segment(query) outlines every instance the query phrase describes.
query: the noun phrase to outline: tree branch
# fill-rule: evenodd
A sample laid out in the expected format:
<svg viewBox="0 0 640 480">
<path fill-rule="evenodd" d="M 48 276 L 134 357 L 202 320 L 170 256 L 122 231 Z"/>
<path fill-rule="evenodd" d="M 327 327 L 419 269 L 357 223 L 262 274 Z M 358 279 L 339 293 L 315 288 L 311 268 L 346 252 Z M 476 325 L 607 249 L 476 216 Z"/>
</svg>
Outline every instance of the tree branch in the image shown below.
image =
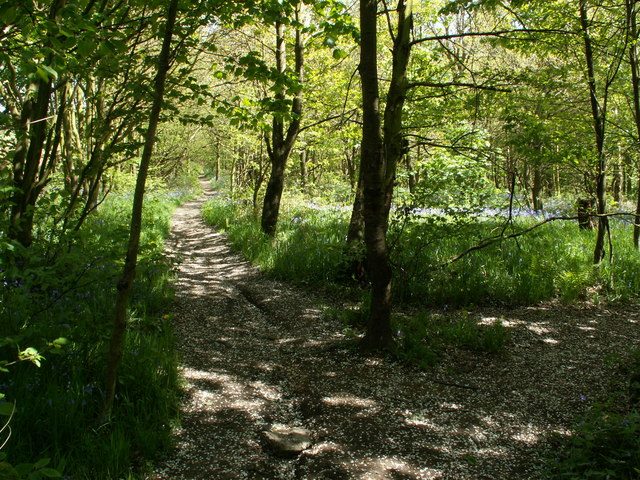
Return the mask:
<svg viewBox="0 0 640 480">
<path fill-rule="evenodd" d="M 436 88 L 459 87 L 463 87 L 484 90 L 509 93 L 513 91 L 511 89 L 498 87 L 465 82 L 428 82 L 412 82 L 408 84 L 408 89 L 419 87 L 432 87 Z"/>
<path fill-rule="evenodd" d="M 498 30 L 491 32 L 469 32 L 454 34 L 437 35 L 435 36 L 419 38 L 412 41 L 412 45 L 414 45 L 428 41 L 443 40 L 448 40 L 465 37 L 499 37 L 506 34 L 521 33 L 542 33 L 557 34 L 576 35 L 579 33 L 574 31 L 559 29 L 530 29 L 524 28 L 522 29 Z"/>
</svg>

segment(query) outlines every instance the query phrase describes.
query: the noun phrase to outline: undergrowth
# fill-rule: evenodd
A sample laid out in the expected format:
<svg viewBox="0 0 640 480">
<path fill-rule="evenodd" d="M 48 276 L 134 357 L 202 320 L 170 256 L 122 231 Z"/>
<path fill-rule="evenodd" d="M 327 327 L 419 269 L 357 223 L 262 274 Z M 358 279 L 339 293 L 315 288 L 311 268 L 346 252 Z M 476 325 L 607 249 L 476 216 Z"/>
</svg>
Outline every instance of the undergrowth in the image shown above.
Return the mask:
<svg viewBox="0 0 640 480">
<path fill-rule="evenodd" d="M 627 383 L 616 390 L 603 402 L 592 404 L 581 418 L 577 419 L 575 431 L 567 438 L 560 439 L 559 454 L 549 466 L 549 477 L 555 479 L 593 479 L 604 480 L 611 479 L 630 480 L 640 478 L 640 351 L 636 351 L 624 365 L 625 373 L 624 378 L 628 379 Z"/>
<path fill-rule="evenodd" d="M 4 402 L 15 404 L 15 412 L 10 421 L 11 437 L 2 437 L 3 454 L 12 465 L 49 458 L 48 466 L 72 479 L 121 478 L 144 470 L 146 463 L 160 451 L 170 446 L 170 429 L 178 414 L 178 387 L 177 364 L 169 315 L 173 291 L 171 285 L 173 267 L 162 254 L 164 238 L 168 235 L 172 210 L 191 194 L 189 189 L 167 190 L 156 187 L 146 196 L 139 262 L 131 300 L 131 314 L 112 417 L 106 422 L 98 418 L 103 399 L 103 381 L 115 294 L 125 252 L 132 194 L 126 191 L 115 192 L 86 222 L 81 230 L 66 239 L 66 246 L 52 259 L 50 243 L 36 242 L 27 250 L 16 249 L 13 258 L 5 255 L 2 270 L 3 287 L 0 300 L 1 332 L 0 359 L 10 364 L 27 345 L 43 357 L 36 362 L 19 361 L 0 373 L 0 391 L 6 395 Z M 54 338 L 61 342 L 55 348 L 50 347 Z M 39 236 L 47 229 L 40 224 Z"/>
<path fill-rule="evenodd" d="M 404 220 L 402 212 L 397 211 L 389 235 L 390 255 L 394 273 L 394 297 L 396 302 L 433 307 L 459 307 L 484 304 L 519 305 L 536 303 L 553 297 L 568 302 L 587 299 L 596 303 L 604 301 L 625 301 L 637 299 L 640 292 L 640 260 L 632 245 L 632 225 L 612 219 L 613 262 L 606 261 L 596 268 L 592 263 L 595 232 L 579 229 L 574 221 L 551 222 L 517 239 L 508 239 L 474 251 L 447 265 L 442 265 L 467 249 L 503 231 L 507 234 L 518 232 L 532 225 L 537 219 L 528 217 L 516 218 L 507 224 L 496 217 L 478 216 L 461 219 L 445 216 L 414 216 Z M 287 198 L 282 208 L 276 237 L 266 237 L 260 230 L 259 220 L 249 205 L 217 194 L 205 204 L 203 216 L 207 223 L 227 232 L 233 245 L 250 260 L 277 277 L 317 284 L 336 283 L 344 285 L 353 284 L 348 268 L 354 259 L 354 252 L 345 246 L 347 227 L 350 211 L 348 207 L 331 204 L 321 205 L 302 198 Z"/>
<path fill-rule="evenodd" d="M 392 319 L 392 328 L 394 333 L 395 345 L 392 353 L 401 359 L 425 369 L 432 367 L 439 359 L 445 350 L 452 347 L 478 352 L 501 354 L 510 340 L 509 330 L 498 320 L 486 325 L 468 312 L 462 311 L 449 314 L 436 314 L 425 311 L 416 314 L 393 314 Z M 348 337 L 356 337 L 365 330 L 368 316 L 369 303 L 366 299 L 360 307 L 344 309 L 328 309 L 325 315 L 336 320 L 342 324 L 344 334 Z"/>
</svg>

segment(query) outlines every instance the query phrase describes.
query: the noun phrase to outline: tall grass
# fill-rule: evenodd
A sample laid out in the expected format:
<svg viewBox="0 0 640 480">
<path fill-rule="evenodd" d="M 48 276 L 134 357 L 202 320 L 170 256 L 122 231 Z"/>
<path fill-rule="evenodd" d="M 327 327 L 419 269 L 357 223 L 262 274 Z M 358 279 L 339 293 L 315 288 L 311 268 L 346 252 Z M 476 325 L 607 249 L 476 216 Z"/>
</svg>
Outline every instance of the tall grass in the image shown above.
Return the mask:
<svg viewBox="0 0 640 480">
<path fill-rule="evenodd" d="M 251 208 L 242 202 L 220 195 L 216 195 L 205 203 L 202 214 L 206 222 L 227 233 L 233 246 L 243 253 L 247 258 L 276 277 L 306 283 L 323 284 L 334 282 L 342 277 L 345 271 L 347 258 L 344 244 L 346 236 L 349 210 L 333 205 L 321 206 L 312 202 L 300 202 L 282 206 L 277 235 L 272 239 L 261 232 L 259 220 Z"/>
<path fill-rule="evenodd" d="M 170 323 L 172 265 L 162 256 L 163 240 L 168 235 L 172 210 L 189 195 L 189 190 L 173 191 L 156 188 L 145 199 L 141 252 L 131 304 L 131 316 L 112 418 L 107 423 L 98 416 L 104 396 L 102 384 L 115 295 L 115 284 L 120 273 L 127 240 L 131 193 L 117 192 L 91 216 L 65 249 L 52 262 L 47 255 L 48 246 L 36 243 L 28 252 L 22 252 L 24 268 L 19 273 L 4 264 L 0 313 L 2 320 L 0 336 L 8 339 L 0 350 L 0 359 L 15 359 L 17 350 L 30 346 L 39 350 L 45 358 L 39 368 L 29 362 L 19 362 L 0 375 L 0 392 L 6 394 L 6 401 L 15 403 L 16 411 L 10 423 L 12 434 L 3 450 L 12 464 L 51 457 L 50 465 L 72 479 L 120 478 L 138 470 L 158 452 L 170 446 L 170 427 L 177 417 L 178 393 L 177 362 Z M 61 348 L 52 348 L 51 341 L 61 336 L 69 341 Z"/>
<path fill-rule="evenodd" d="M 521 237 L 502 241 L 473 252 L 445 267 L 440 266 L 468 248 L 502 231 L 506 226 L 495 218 L 468 218 L 461 222 L 449 217 L 410 217 L 409 222 L 397 217 L 389 236 L 395 281 L 394 294 L 397 302 L 429 306 L 460 306 L 491 303 L 514 305 L 535 303 L 545 299 L 558 298 L 569 302 L 588 298 L 592 300 L 627 300 L 637 298 L 640 291 L 640 257 L 633 248 L 631 225 L 620 221 L 612 222 L 613 263 L 606 261 L 599 267 L 592 266 L 594 232 L 579 229 L 575 222 L 565 221 L 551 222 Z M 349 208 L 333 205 L 322 206 L 298 199 L 287 204 L 281 214 L 276 237 L 270 240 L 261 233 L 258 220 L 249 207 L 218 194 L 206 203 L 203 214 L 207 222 L 227 232 L 232 243 L 249 259 L 278 277 L 307 282 L 344 282 L 349 258 L 345 243 Z M 507 225 L 506 234 L 517 232 L 532 225 L 537 220 L 523 217 Z"/>
</svg>

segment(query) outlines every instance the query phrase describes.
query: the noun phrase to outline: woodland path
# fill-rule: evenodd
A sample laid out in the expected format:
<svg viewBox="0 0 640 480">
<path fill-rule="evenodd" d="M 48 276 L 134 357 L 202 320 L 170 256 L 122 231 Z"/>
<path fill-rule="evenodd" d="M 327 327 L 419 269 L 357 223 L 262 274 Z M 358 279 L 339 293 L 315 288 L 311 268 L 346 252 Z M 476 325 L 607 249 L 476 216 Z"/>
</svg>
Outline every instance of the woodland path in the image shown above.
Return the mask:
<svg viewBox="0 0 640 480">
<path fill-rule="evenodd" d="M 177 450 L 157 463 L 150 479 L 316 479 L 542 479 L 542 454 L 553 446 L 552 433 L 566 433 L 575 414 L 586 410 L 586 401 L 602 397 L 610 382 L 622 377 L 613 363 L 601 362 L 604 355 L 623 353 L 631 346 L 640 347 L 640 314 L 636 311 L 610 311 L 600 308 L 573 308 L 557 305 L 473 313 L 489 323 L 499 318 L 511 331 L 511 341 L 505 355 L 496 356 L 459 350 L 447 352 L 444 361 L 426 373 L 389 359 L 358 355 L 344 340 L 341 326 L 321 312 L 330 303 L 309 292 L 268 278 L 230 249 L 226 237 L 207 227 L 200 218 L 200 206 L 213 193 L 205 182 L 205 196 L 176 210 L 168 251 L 179 264 L 174 318 L 183 374 L 186 384 L 181 427 L 175 432 Z M 263 445 L 261 432 L 276 424 L 306 427 L 313 433 L 314 445 L 294 459 L 277 458 Z"/>
</svg>

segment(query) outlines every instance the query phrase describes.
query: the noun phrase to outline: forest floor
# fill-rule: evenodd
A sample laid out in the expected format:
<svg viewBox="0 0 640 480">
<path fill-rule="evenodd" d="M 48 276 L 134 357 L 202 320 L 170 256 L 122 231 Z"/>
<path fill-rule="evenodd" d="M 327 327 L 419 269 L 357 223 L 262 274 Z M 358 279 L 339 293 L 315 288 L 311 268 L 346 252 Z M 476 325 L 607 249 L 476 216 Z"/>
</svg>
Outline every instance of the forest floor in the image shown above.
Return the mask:
<svg viewBox="0 0 640 480">
<path fill-rule="evenodd" d="M 185 385 L 181 426 L 175 431 L 176 449 L 156 464 L 151 479 L 363 479 L 543 479 L 545 459 L 557 446 L 557 435 L 568 435 L 577 414 L 585 412 L 591 402 L 604 399 L 614 383 L 623 377 L 616 357 L 640 346 L 640 312 L 632 307 L 570 306 L 554 303 L 511 309 L 479 309 L 469 313 L 489 323 L 498 319 L 511 331 L 507 350 L 499 356 L 451 348 L 434 368 L 425 371 L 388 358 L 360 354 L 344 336 L 339 322 L 322 312 L 328 307 L 341 307 L 341 301 L 268 278 L 230 249 L 226 237 L 204 225 L 199 212 L 204 199 L 213 193 L 207 186 L 204 197 L 183 206 L 176 212 L 168 252 L 179 263 L 174 320 Z M 262 432 L 276 425 L 307 428 L 313 435 L 313 445 L 295 458 L 279 458 L 264 445 Z M 456 321 L 456 313 L 441 313 Z"/>
</svg>

